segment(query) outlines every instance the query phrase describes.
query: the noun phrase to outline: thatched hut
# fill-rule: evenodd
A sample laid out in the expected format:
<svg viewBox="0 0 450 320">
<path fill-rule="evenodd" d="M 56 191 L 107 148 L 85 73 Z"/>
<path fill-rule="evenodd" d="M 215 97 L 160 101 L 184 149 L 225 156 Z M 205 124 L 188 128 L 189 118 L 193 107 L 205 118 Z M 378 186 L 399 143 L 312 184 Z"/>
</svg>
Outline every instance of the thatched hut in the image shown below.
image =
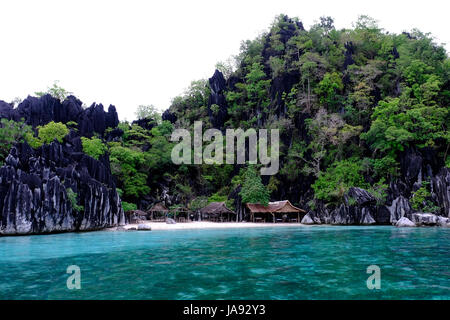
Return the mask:
<svg viewBox="0 0 450 320">
<path fill-rule="evenodd" d="M 126 215 L 126 217 L 130 224 L 131 223 L 139 223 L 139 222 L 147 219 L 147 217 L 148 213 L 140 210 L 130 210 L 125 213 Z"/>
<path fill-rule="evenodd" d="M 268 221 L 279 222 L 300 222 L 303 217 L 307 212 L 292 205 L 289 200 L 283 200 L 285 201 L 269 202 L 268 206 L 264 206 L 260 204 L 250 203 L 247 204 L 247 207 L 250 211 L 251 220 L 254 222 L 264 222 Z"/>
<path fill-rule="evenodd" d="M 165 221 L 167 214 L 169 211 L 162 203 L 158 203 L 154 205 L 148 210 L 149 215 L 150 213 L 151 220 L 156 221 Z"/>
<path fill-rule="evenodd" d="M 225 203 L 226 202 L 212 202 L 205 207 L 200 210 L 202 220 L 216 221 L 218 222 L 233 221 L 235 218 L 236 213 L 228 208 L 227 207 Z"/>
</svg>

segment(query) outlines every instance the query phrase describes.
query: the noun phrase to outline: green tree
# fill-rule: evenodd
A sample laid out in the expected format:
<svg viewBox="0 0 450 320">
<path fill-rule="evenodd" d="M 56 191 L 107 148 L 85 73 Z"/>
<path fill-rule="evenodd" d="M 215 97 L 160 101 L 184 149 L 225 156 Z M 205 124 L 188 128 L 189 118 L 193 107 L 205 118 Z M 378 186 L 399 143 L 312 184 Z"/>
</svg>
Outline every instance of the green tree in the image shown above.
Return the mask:
<svg viewBox="0 0 450 320">
<path fill-rule="evenodd" d="M 242 198 L 242 203 L 258 203 L 267 206 L 270 199 L 270 195 L 267 189 L 263 184 L 260 176 L 254 166 L 249 166 L 245 172 L 244 179 L 240 193 L 239 193 Z"/>
<path fill-rule="evenodd" d="M 35 92 L 36 96 L 40 97 L 46 94 L 49 94 L 55 98 L 60 100 L 61 102 L 63 101 L 69 96 L 73 94 L 72 92 L 68 91 L 60 86 L 59 87 L 59 82 L 57 79 L 50 88 L 49 86 L 46 91 L 42 92 Z"/>
<path fill-rule="evenodd" d="M 110 159 L 112 172 L 118 179 L 126 197 L 137 200 L 141 196 L 150 192 L 150 188 L 147 185 L 147 181 L 148 173 L 142 169 L 145 163 L 145 155 L 139 150 L 135 150 L 121 146 L 113 143 L 110 148 Z"/>
<path fill-rule="evenodd" d="M 431 198 L 431 194 L 429 190 L 428 191 L 428 187 L 430 183 L 427 181 L 423 181 L 421 187 L 413 193 L 411 198 L 410 200 L 411 206 L 414 210 L 422 212 L 427 212 L 434 213 L 438 211 L 439 211 L 439 207 L 436 206 L 433 202 Z"/>
<path fill-rule="evenodd" d="M 92 157 L 98 160 L 100 156 L 101 156 L 107 151 L 107 147 L 102 141 L 102 140 L 96 137 L 89 138 L 83 137 L 81 137 L 82 144 L 83 148 L 83 152 Z"/>
<path fill-rule="evenodd" d="M 23 121 L 21 122 L 17 122 L 3 118 L 0 123 L 0 163 L 2 163 L 8 155 L 10 150 L 14 143 L 21 143 L 25 141 L 25 136 L 32 135 L 32 131 L 31 126 L 25 125 Z"/>
<path fill-rule="evenodd" d="M 318 85 L 316 92 L 319 97 L 319 101 L 322 105 L 327 106 L 328 109 L 333 110 L 337 110 L 337 107 L 342 101 L 340 94 L 344 87 L 342 81 L 342 77 L 336 72 L 331 73 L 326 73 L 323 78 Z"/>
<path fill-rule="evenodd" d="M 155 121 L 156 121 L 156 123 L 160 124 L 162 120 L 162 116 L 160 111 L 153 105 L 139 105 L 135 113 L 137 119 L 151 119 Z"/>
<path fill-rule="evenodd" d="M 350 187 L 365 187 L 366 185 L 361 174 L 362 167 L 361 166 L 361 160 L 352 158 L 354 159 L 349 159 L 335 162 L 322 174 L 318 178 L 312 186 L 315 193 L 315 197 L 330 203 L 336 203 L 342 200 L 343 197 Z"/>
<path fill-rule="evenodd" d="M 56 140 L 61 143 L 63 139 L 70 131 L 65 124 L 58 122 L 58 123 L 52 121 L 47 124 L 43 126 L 37 126 L 38 134 L 38 138 L 34 137 L 32 133 L 27 133 L 25 137 L 28 143 L 34 148 L 40 147 L 44 144 L 48 144 Z"/>
<path fill-rule="evenodd" d="M 137 206 L 136 204 L 123 201 L 122 202 L 122 207 L 124 211 L 125 212 L 135 210 L 137 210 Z"/>
</svg>

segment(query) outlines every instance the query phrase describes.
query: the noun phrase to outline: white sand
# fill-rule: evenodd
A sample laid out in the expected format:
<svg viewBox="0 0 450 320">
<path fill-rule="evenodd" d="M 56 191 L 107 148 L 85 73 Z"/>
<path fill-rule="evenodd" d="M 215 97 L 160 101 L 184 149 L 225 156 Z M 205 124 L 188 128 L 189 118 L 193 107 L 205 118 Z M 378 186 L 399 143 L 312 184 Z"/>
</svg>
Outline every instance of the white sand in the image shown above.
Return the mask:
<svg viewBox="0 0 450 320">
<path fill-rule="evenodd" d="M 151 227 L 152 230 L 169 230 L 192 229 L 212 229 L 235 228 L 250 228 L 273 227 L 308 227 L 310 226 L 297 223 L 262 223 L 240 222 L 209 222 L 205 221 L 199 222 L 192 222 L 171 224 L 167 224 L 164 222 L 158 222 L 146 221 L 146 222 L 141 223 Z M 123 227 L 124 229 L 136 228 L 137 230 L 138 224 L 129 224 Z M 116 230 L 113 228 L 109 230 Z"/>
</svg>

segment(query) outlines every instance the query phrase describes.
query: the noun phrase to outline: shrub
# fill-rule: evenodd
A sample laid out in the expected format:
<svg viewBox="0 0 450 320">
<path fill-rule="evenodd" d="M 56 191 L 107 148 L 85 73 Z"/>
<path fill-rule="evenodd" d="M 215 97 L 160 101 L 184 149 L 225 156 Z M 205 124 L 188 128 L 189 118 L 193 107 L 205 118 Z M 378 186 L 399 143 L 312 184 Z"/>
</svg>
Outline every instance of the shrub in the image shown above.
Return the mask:
<svg viewBox="0 0 450 320">
<path fill-rule="evenodd" d="M 90 139 L 85 137 L 81 137 L 82 144 L 83 148 L 83 152 L 92 157 L 98 160 L 100 156 L 102 156 L 107 150 L 107 148 L 105 144 L 103 144 L 102 140 L 96 137 L 94 137 Z"/>
<path fill-rule="evenodd" d="M 80 205 L 78 205 L 77 200 L 77 195 L 71 188 L 67 188 L 66 190 L 67 196 L 70 202 L 73 209 L 74 210 L 77 212 L 83 211 L 84 210 L 84 206 Z"/>
<path fill-rule="evenodd" d="M 63 139 L 70 131 L 65 124 L 59 122 L 57 123 L 52 121 L 47 124 L 43 126 L 37 126 L 38 131 L 38 135 L 37 139 L 31 132 L 26 134 L 25 138 L 31 147 L 37 148 L 43 145 L 43 144 L 47 144 L 52 142 L 56 139 L 60 144 L 63 140 Z"/>
<path fill-rule="evenodd" d="M 17 143 L 23 142 L 26 136 L 32 134 L 31 126 L 26 125 L 22 122 L 16 122 L 12 120 L 1 119 L 0 134 L 0 163 L 6 158 L 10 150 L 14 143 L 19 142 Z"/>
<path fill-rule="evenodd" d="M 411 206 L 414 210 L 422 212 L 431 212 L 431 213 L 435 212 L 439 210 L 439 207 L 435 206 L 433 202 L 430 200 L 431 196 L 431 194 L 428 190 L 428 188 L 429 182 L 425 181 L 423 181 L 421 186 L 417 191 L 413 192 L 412 197 L 410 200 Z"/>
<path fill-rule="evenodd" d="M 122 201 L 122 207 L 124 211 L 125 212 L 133 210 L 136 210 L 137 209 L 137 205 L 133 203 L 129 203 L 124 201 Z"/>
<path fill-rule="evenodd" d="M 325 171 L 327 172 L 321 174 L 312 187 L 315 193 L 315 197 L 330 203 L 333 202 L 340 202 L 345 193 L 347 192 L 350 187 L 364 187 L 365 185 L 363 177 L 360 173 L 361 169 L 361 160 L 355 159 L 349 159 L 335 162 Z"/>
</svg>

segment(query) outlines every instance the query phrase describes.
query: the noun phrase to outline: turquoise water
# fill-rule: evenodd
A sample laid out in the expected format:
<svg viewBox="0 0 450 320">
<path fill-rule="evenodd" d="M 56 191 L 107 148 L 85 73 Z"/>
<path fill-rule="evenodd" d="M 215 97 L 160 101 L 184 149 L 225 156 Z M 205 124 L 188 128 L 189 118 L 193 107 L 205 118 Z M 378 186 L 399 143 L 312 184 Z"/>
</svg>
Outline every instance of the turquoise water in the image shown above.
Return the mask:
<svg viewBox="0 0 450 320">
<path fill-rule="evenodd" d="M 450 229 L 432 228 L 354 227 L 320 227 L 263 228 L 259 229 L 185 230 L 141 232 L 101 232 L 0 238 L 0 299 L 450 299 Z M 381 290 L 369 290 L 365 282 L 369 276 L 366 272 L 368 265 L 378 265 L 381 269 Z M 78 265 L 81 270 L 81 290 L 69 290 L 65 284 L 70 275 L 65 272 L 69 265 Z"/>
</svg>

